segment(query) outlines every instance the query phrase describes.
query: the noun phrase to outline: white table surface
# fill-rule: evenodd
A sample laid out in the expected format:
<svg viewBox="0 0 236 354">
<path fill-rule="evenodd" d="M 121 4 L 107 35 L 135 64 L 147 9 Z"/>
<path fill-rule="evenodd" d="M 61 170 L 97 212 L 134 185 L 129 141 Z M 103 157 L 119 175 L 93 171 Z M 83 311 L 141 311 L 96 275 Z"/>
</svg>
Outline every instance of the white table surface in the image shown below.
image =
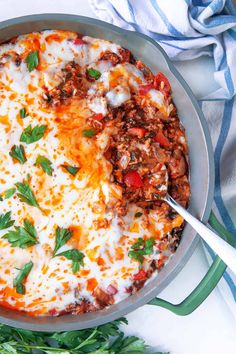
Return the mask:
<svg viewBox="0 0 236 354">
<path fill-rule="evenodd" d="M 157 350 L 169 351 L 173 354 L 236 354 L 236 324 L 234 318 L 225 304 L 217 288 L 216 288 L 206 301 L 191 315 L 184 317 L 177 316 L 166 310 L 153 306 L 147 305 L 142 307 L 127 316 L 129 324 L 125 329 L 126 333 L 135 334 L 144 338 L 149 345 L 153 346 Z M 96 18 L 95 14 L 91 11 L 87 0 L 0 0 L 0 21 L 18 16 L 41 13 L 60 13 L 77 14 Z M 208 266 L 203 249 L 200 243 L 193 255 L 185 267 L 175 279 L 159 296 L 165 299 L 170 300 L 176 303 L 180 301 L 191 292 L 207 271 Z M 213 61 L 209 58 L 202 58 L 190 62 L 180 63 L 175 63 L 177 68 L 189 84 L 196 96 L 212 92 L 217 87 L 213 77 Z M 193 81 L 192 72 L 198 73 L 198 82 Z"/>
</svg>

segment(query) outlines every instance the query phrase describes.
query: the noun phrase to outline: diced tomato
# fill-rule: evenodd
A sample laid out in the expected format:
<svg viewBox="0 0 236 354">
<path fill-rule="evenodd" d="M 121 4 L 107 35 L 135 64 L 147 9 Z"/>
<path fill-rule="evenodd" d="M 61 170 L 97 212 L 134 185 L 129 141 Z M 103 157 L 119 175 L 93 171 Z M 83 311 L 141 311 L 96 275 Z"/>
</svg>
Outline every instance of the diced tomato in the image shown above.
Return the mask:
<svg viewBox="0 0 236 354">
<path fill-rule="evenodd" d="M 138 92 L 140 95 L 144 95 L 148 93 L 150 90 L 154 88 L 153 84 L 141 84 L 143 85 L 139 85 L 138 88 Z"/>
<path fill-rule="evenodd" d="M 147 274 L 145 270 L 141 269 L 138 273 L 134 275 L 133 279 L 135 280 L 133 281 L 143 281 L 147 279 Z"/>
<path fill-rule="evenodd" d="M 127 288 L 125 288 L 125 292 L 131 294 L 133 290 L 133 287 L 131 286 Z"/>
<path fill-rule="evenodd" d="M 136 136 L 140 138 L 143 138 L 145 136 L 146 130 L 143 128 L 137 127 L 132 128 L 128 129 L 128 133 L 132 135 Z"/>
<path fill-rule="evenodd" d="M 97 113 L 99 114 L 94 114 L 93 118 L 96 120 L 100 120 L 99 121 L 103 119 L 104 117 L 102 113 Z"/>
<path fill-rule="evenodd" d="M 158 270 L 161 270 L 159 269 L 163 268 L 165 260 L 164 258 L 162 259 L 160 259 L 156 261 L 156 265 Z"/>
<path fill-rule="evenodd" d="M 154 138 L 154 140 L 160 144 L 160 145 L 164 147 L 168 147 L 170 146 L 170 142 L 166 136 L 165 136 L 161 130 L 159 130 Z"/>
<path fill-rule="evenodd" d="M 111 295 L 114 295 L 118 293 L 118 291 L 116 287 L 111 284 L 107 287 L 107 293 Z"/>
<path fill-rule="evenodd" d="M 170 174 L 173 179 L 183 176 L 187 171 L 187 164 L 185 158 L 182 154 L 181 152 L 176 152 L 171 158 L 169 162 Z"/>
<path fill-rule="evenodd" d="M 54 308 L 50 310 L 49 309 L 49 314 L 52 316 L 57 316 L 58 315 L 58 311 Z"/>
<path fill-rule="evenodd" d="M 155 89 L 159 90 L 160 91 L 164 94 L 165 98 L 169 98 L 168 97 L 171 91 L 171 87 L 169 82 L 165 75 L 162 73 L 160 72 L 155 76 L 154 81 L 154 85 Z M 161 86 L 164 85 L 163 87 Z M 163 81 L 163 85 L 162 83 Z"/>
<path fill-rule="evenodd" d="M 171 177 L 172 179 L 176 179 L 178 176 L 178 174 L 176 173 L 171 173 Z"/>
<path fill-rule="evenodd" d="M 143 186 L 143 182 L 141 177 L 137 171 L 129 171 L 129 172 L 125 174 L 124 179 L 124 183 L 129 187 L 139 188 Z"/>
<path fill-rule="evenodd" d="M 73 40 L 73 43 L 76 45 L 80 45 L 85 44 L 87 43 L 83 40 L 79 38 L 77 38 Z"/>
</svg>

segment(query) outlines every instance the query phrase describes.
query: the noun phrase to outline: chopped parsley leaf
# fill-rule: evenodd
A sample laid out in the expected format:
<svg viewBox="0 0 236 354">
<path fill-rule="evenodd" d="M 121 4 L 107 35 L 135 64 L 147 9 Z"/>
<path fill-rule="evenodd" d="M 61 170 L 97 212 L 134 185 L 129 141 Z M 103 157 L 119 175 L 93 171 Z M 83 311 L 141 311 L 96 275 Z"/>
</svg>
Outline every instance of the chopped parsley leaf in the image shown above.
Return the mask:
<svg viewBox="0 0 236 354">
<path fill-rule="evenodd" d="M 28 54 L 28 56 L 26 58 L 26 64 L 29 71 L 30 72 L 34 70 L 38 66 L 39 62 L 38 51 L 36 51 L 38 50 L 34 51 Z"/>
<path fill-rule="evenodd" d="M 10 156 L 14 159 L 18 161 L 22 164 L 23 164 L 27 161 L 25 153 L 25 149 L 24 149 L 23 145 L 18 145 L 20 146 L 14 145 L 11 149 L 11 151 L 9 153 Z"/>
<path fill-rule="evenodd" d="M 27 117 L 28 115 L 25 108 L 24 107 L 20 109 L 20 117 L 23 119 Z"/>
<path fill-rule="evenodd" d="M 38 166 L 38 165 L 41 166 L 41 167 L 45 173 L 46 173 L 50 176 L 52 176 L 53 168 L 50 166 L 52 166 L 52 162 L 47 158 L 41 155 L 38 155 L 37 159 L 36 160 L 35 165 Z"/>
<path fill-rule="evenodd" d="M 11 188 L 7 190 L 4 192 L 5 199 L 8 199 L 12 197 L 16 191 L 16 188 Z"/>
<path fill-rule="evenodd" d="M 11 219 L 11 213 L 10 211 L 8 212 L 0 215 L 0 230 L 7 229 L 5 228 L 10 228 L 14 223 L 16 221 L 12 220 Z"/>
<path fill-rule="evenodd" d="M 87 130 L 83 130 L 82 133 L 84 137 L 92 137 L 96 135 L 98 133 L 93 129 L 85 129 Z"/>
<path fill-rule="evenodd" d="M 101 74 L 101 72 L 95 69 L 91 68 L 87 69 L 87 72 L 88 76 L 96 80 L 100 78 Z"/>
<path fill-rule="evenodd" d="M 138 238 L 138 241 L 130 248 L 132 249 L 128 254 L 129 257 L 136 260 L 141 264 L 143 263 L 145 254 L 146 255 L 149 255 L 153 253 L 153 247 L 155 242 L 154 238 L 150 238 L 146 240 L 142 239 L 143 238 Z"/>
<path fill-rule="evenodd" d="M 33 262 L 31 261 L 27 263 L 26 263 L 23 268 L 19 269 L 19 271 L 18 275 L 14 278 L 13 283 L 13 287 L 17 288 L 16 289 L 16 292 L 20 294 L 25 294 L 25 285 L 23 284 L 25 280 L 29 274 L 33 266 Z"/>
<path fill-rule="evenodd" d="M 68 171 L 71 175 L 75 176 L 78 172 L 80 169 L 81 168 L 73 166 L 67 165 L 62 165 L 63 168 L 67 170 L 67 173 Z"/>
</svg>

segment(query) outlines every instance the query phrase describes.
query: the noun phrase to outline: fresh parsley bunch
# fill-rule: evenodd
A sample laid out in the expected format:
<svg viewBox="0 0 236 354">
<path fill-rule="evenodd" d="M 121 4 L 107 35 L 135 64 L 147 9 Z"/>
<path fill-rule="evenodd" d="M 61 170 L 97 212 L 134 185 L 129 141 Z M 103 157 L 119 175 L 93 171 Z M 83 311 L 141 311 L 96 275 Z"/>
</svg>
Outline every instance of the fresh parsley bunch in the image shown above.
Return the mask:
<svg viewBox="0 0 236 354">
<path fill-rule="evenodd" d="M 127 324 L 127 320 L 124 318 L 94 328 L 67 332 L 56 333 L 34 332 L 26 330 L 17 329 L 4 325 L 0 325 L 0 353 L 3 354 L 83 354 L 144 354 L 147 348 L 143 340 L 134 336 L 125 336 L 123 332 L 119 329 L 120 324 Z M 161 353 L 159 352 L 155 354 L 170 354 L 168 353 Z"/>
</svg>

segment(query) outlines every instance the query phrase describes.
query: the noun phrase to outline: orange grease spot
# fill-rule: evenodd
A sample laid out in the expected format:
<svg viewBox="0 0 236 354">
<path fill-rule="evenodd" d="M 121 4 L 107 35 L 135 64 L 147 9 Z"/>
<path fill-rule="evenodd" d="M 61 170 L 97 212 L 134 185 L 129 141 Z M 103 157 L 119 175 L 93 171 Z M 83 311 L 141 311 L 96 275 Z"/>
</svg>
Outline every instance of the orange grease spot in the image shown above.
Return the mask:
<svg viewBox="0 0 236 354">
<path fill-rule="evenodd" d="M 88 278 L 87 285 L 87 290 L 91 292 L 97 287 L 98 283 L 96 279 L 97 278 L 90 278 L 89 280 Z"/>
<path fill-rule="evenodd" d="M 83 231 L 82 227 L 78 225 L 71 225 L 69 229 L 73 234 L 71 238 L 67 243 L 74 247 L 80 249 L 78 250 L 82 250 L 87 246 L 88 240 L 87 234 L 84 232 Z"/>
</svg>

